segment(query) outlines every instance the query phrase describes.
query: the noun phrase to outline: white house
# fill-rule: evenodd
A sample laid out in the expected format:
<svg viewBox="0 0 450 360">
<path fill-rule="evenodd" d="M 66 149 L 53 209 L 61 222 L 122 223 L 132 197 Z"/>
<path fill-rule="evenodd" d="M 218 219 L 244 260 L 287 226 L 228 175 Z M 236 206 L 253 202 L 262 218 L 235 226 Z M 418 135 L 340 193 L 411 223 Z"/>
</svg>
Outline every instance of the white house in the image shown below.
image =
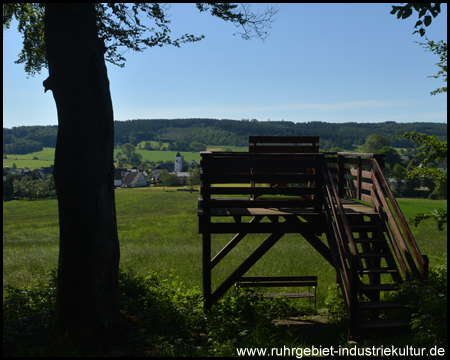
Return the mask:
<svg viewBox="0 0 450 360">
<path fill-rule="evenodd" d="M 122 183 L 122 187 L 142 187 L 147 185 L 147 182 L 142 172 L 127 172 L 123 174 Z"/>
</svg>

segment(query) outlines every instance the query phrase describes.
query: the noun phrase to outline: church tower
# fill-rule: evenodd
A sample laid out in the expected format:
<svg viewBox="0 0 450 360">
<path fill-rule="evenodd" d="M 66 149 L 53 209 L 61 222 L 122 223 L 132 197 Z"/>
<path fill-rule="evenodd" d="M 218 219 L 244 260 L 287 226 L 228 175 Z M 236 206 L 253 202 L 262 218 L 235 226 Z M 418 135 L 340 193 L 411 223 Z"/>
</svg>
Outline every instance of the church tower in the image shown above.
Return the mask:
<svg viewBox="0 0 450 360">
<path fill-rule="evenodd" d="M 175 154 L 174 171 L 176 173 L 181 172 L 183 167 L 183 158 L 178 151 L 176 155 Z"/>
</svg>

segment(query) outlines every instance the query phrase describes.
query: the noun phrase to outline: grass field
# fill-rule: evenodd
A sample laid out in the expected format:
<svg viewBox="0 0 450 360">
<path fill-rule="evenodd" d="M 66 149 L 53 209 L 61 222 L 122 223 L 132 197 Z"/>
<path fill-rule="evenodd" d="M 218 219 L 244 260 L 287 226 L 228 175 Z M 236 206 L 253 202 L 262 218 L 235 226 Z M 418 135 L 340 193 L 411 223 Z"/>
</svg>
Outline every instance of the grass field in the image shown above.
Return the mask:
<svg viewBox="0 0 450 360">
<path fill-rule="evenodd" d="M 201 254 L 201 237 L 198 233 L 197 202 L 198 193 L 178 192 L 171 188 L 164 193 L 161 188 L 142 188 L 138 189 L 116 189 L 116 204 L 119 238 L 121 249 L 121 268 L 145 275 L 154 270 L 163 278 L 175 277 L 187 288 L 200 287 L 202 277 Z M 45 199 L 36 201 L 15 201 L 3 203 L 3 284 L 14 286 L 31 285 L 36 277 L 45 278 L 48 271 L 57 267 L 59 230 L 58 222 L 57 199 Z M 319 275 L 318 306 L 323 306 L 328 286 L 334 282 L 334 269 L 302 238 L 294 234 L 286 235 L 249 271 L 249 275 Z M 249 235 L 213 270 L 213 286 L 216 286 L 230 274 L 266 237 L 257 235 Z M 427 221 L 418 228 L 411 229 L 422 253 L 431 256 L 447 256 L 447 232 L 437 232 L 433 221 Z M 439 201 L 412 199 L 397 199 L 407 218 L 443 205 L 447 201 Z M 213 236 L 213 254 L 217 252 L 231 239 L 231 235 Z"/>
<path fill-rule="evenodd" d="M 22 168 L 29 167 L 31 170 L 43 167 L 48 167 L 54 164 L 55 148 L 50 148 L 44 147 L 42 151 L 32 153 L 23 155 L 15 154 L 8 154 L 7 159 L 3 159 L 3 168 L 7 167 L 12 168 L 14 162 L 18 168 Z M 143 160 L 156 161 L 173 162 L 177 151 L 160 151 L 140 150 L 136 147 L 136 152 L 142 155 Z M 227 149 L 234 151 L 248 151 L 247 147 L 223 146 L 215 146 L 207 146 L 207 151 L 219 151 Z M 187 162 L 194 160 L 198 163 L 200 162 L 200 152 L 182 151 L 181 154 Z M 122 152 L 122 149 L 114 149 L 114 158 L 116 158 L 117 153 Z M 33 160 L 33 157 L 37 157 L 39 160 Z M 141 142 L 143 148 L 145 142 Z M 152 144 L 157 142 L 151 141 Z M 169 144 L 164 143 L 165 146 Z"/>
<path fill-rule="evenodd" d="M 31 169 L 39 169 L 42 167 L 48 167 L 54 163 L 55 148 L 50 148 L 44 147 L 42 151 L 32 153 L 23 155 L 13 154 L 8 154 L 7 159 L 3 159 L 3 168 L 8 167 L 12 168 L 14 162 L 18 168 L 23 168 L 27 167 Z M 37 157 L 39 160 L 33 160 L 33 157 Z"/>
</svg>

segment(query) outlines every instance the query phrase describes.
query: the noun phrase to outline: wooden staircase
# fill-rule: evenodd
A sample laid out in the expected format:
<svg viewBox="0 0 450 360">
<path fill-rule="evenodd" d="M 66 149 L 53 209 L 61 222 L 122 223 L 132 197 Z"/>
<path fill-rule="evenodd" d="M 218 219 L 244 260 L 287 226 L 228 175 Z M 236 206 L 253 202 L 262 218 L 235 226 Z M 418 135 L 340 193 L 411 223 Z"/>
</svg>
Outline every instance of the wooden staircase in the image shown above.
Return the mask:
<svg viewBox="0 0 450 360">
<path fill-rule="evenodd" d="M 358 280 L 358 284 L 360 299 L 364 296 L 369 302 L 358 301 L 359 313 L 359 329 L 369 329 L 391 327 L 405 327 L 409 326 L 409 320 L 406 307 L 407 303 L 403 301 L 383 301 L 381 294 L 396 292 L 398 288 L 397 284 L 403 283 L 403 280 L 378 218 L 378 214 L 373 214 L 368 221 L 364 221 L 364 216 L 360 215 L 346 216 L 349 220 L 351 230 L 356 244 L 357 254 L 362 261 L 362 275 Z M 404 309 L 403 319 L 385 319 L 391 309 Z"/>
<path fill-rule="evenodd" d="M 376 160 L 371 158 L 372 172 L 346 169 L 348 175 L 358 175 L 357 180 L 347 178 L 336 185 L 327 164 L 323 168 L 324 182 L 324 208 L 330 223 L 328 237 L 330 248 L 335 251 L 333 257 L 339 283 L 341 284 L 349 313 L 349 334 L 354 337 L 358 337 L 362 331 L 366 330 L 402 327 L 408 327 L 410 322 L 406 299 L 399 299 L 394 293 L 398 291 L 398 285 L 414 277 L 424 282 L 427 278 L 428 260 L 426 256 L 421 254 L 410 232 L 406 222 L 391 192 Z M 345 203 L 355 201 L 344 196 L 356 195 L 366 201 L 371 200 L 373 213 L 351 213 L 345 210 Z M 362 176 L 370 178 L 370 182 L 362 182 Z M 342 170 L 345 161 L 341 161 L 341 175 L 346 171 Z M 358 158 L 357 163 L 361 168 L 362 160 Z M 362 188 L 371 196 L 363 195 Z M 352 186 L 360 188 L 351 190 Z"/>
</svg>

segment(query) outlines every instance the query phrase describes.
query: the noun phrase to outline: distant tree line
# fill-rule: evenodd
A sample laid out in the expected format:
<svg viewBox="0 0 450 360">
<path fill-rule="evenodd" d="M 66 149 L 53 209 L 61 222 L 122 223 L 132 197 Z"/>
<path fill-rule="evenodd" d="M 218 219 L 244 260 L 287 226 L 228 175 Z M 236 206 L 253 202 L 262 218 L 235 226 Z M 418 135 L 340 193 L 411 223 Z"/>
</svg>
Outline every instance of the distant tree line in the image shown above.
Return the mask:
<svg viewBox="0 0 450 360">
<path fill-rule="evenodd" d="M 406 131 L 416 131 L 430 135 L 435 134 L 443 141 L 447 136 L 447 125 L 443 123 L 398 123 L 391 121 L 380 123 L 335 123 L 317 122 L 297 123 L 286 121 L 259 121 L 255 119 L 230 120 L 204 119 L 176 119 L 172 120 L 134 120 L 115 122 L 115 142 L 124 143 L 128 142 L 136 144 L 141 141 L 151 140 L 169 142 L 174 142 L 179 139 L 189 142 L 198 142 L 210 145 L 247 146 L 249 135 L 275 135 L 279 136 L 300 135 L 320 135 L 320 148 L 325 151 L 329 151 L 335 147 L 341 147 L 348 150 L 353 146 L 363 145 L 368 135 L 377 134 L 389 137 L 393 147 L 411 147 L 411 143 L 404 139 L 396 139 L 396 136 Z"/>
<path fill-rule="evenodd" d="M 14 127 L 11 129 L 3 128 L 3 154 L 26 154 L 31 152 L 40 151 L 45 147 L 56 147 L 57 129 L 59 128 L 54 124 L 53 126 L 24 126 Z"/>
<path fill-rule="evenodd" d="M 39 151 L 43 150 L 43 147 L 41 142 L 33 140 L 22 139 L 18 139 L 18 140 L 12 143 L 7 144 L 3 143 L 3 154 L 25 154 Z"/>
<path fill-rule="evenodd" d="M 143 141 L 169 142 L 169 150 L 185 151 L 193 148 L 191 145 L 196 143 L 210 145 L 247 146 L 249 135 L 274 135 L 281 136 L 298 135 L 318 135 L 320 139 L 320 148 L 325 152 L 337 147 L 348 150 L 364 144 L 366 138 L 370 135 L 376 134 L 388 137 L 391 141 L 391 147 L 412 148 L 412 143 L 403 138 L 395 137 L 405 132 L 417 132 L 429 135 L 437 135 L 438 140 L 447 140 L 447 123 L 398 123 L 391 121 L 380 123 L 338 123 L 316 122 L 296 123 L 288 121 L 259 121 L 255 119 L 230 120 L 206 119 L 197 119 L 172 119 L 114 121 L 114 143 L 119 144 L 125 144 L 129 143 L 135 145 Z M 25 151 L 31 152 L 40 147 L 56 147 L 57 126 L 21 126 L 10 129 L 3 128 L 3 152 L 21 154 Z"/>
</svg>

